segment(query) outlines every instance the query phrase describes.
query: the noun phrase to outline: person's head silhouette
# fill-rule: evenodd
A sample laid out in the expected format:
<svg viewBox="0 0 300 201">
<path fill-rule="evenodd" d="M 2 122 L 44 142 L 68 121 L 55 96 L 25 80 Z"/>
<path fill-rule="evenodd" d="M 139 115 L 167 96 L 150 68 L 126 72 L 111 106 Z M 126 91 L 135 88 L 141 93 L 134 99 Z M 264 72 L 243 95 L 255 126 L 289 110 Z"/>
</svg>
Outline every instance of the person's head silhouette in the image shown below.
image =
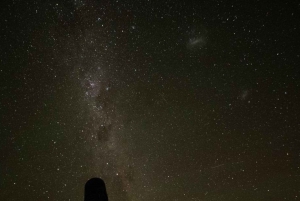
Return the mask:
<svg viewBox="0 0 300 201">
<path fill-rule="evenodd" d="M 84 201 L 108 201 L 108 198 L 104 181 L 102 179 L 98 178 L 93 178 L 89 180 L 88 180 L 85 185 Z"/>
</svg>

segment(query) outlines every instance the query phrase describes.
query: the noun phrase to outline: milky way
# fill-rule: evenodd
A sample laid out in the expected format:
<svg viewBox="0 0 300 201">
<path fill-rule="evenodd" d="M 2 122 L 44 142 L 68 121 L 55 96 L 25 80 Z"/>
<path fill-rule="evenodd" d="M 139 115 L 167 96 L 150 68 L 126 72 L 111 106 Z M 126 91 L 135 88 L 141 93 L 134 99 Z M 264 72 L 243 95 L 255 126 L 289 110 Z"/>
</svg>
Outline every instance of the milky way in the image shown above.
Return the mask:
<svg viewBox="0 0 300 201">
<path fill-rule="evenodd" d="M 89 53 L 81 52 L 81 55 L 77 65 L 72 72 L 72 76 L 75 78 L 75 82 L 80 82 L 81 88 L 80 90 L 84 99 L 82 103 L 89 112 L 88 113 L 87 122 L 84 133 L 86 142 L 86 148 L 91 150 L 93 157 L 92 159 L 93 165 L 90 170 L 91 172 L 95 172 L 95 176 L 101 175 L 102 178 L 107 180 L 107 186 L 111 189 L 118 189 L 123 192 L 124 199 L 129 196 L 132 174 L 133 174 L 131 164 L 128 153 L 128 145 L 123 139 L 123 134 L 122 130 L 124 126 L 124 117 L 118 113 L 118 86 L 113 83 L 113 76 L 109 75 L 108 65 L 99 59 L 91 59 Z M 85 47 L 85 44 L 80 44 L 84 47 Z M 87 41 L 85 37 L 83 41 Z M 98 48 L 95 44 L 94 48 Z"/>
</svg>

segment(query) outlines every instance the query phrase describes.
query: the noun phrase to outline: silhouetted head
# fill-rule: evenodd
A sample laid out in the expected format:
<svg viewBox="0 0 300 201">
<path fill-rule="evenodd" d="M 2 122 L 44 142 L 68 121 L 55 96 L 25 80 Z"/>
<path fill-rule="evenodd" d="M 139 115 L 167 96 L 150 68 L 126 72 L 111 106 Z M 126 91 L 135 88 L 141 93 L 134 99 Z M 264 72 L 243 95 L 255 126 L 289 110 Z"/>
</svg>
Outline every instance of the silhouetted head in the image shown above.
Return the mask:
<svg viewBox="0 0 300 201">
<path fill-rule="evenodd" d="M 85 190 L 84 201 L 108 201 L 108 198 L 104 181 L 102 179 L 98 178 L 93 178 L 89 180 L 88 180 L 85 185 Z"/>
</svg>

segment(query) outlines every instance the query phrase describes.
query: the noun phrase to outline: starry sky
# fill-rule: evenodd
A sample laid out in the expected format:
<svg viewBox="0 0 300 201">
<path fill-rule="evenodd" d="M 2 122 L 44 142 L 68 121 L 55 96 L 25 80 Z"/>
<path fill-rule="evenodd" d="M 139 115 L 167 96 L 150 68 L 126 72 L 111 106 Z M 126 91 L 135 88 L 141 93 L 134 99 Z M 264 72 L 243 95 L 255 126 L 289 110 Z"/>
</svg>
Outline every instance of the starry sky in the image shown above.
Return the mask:
<svg viewBox="0 0 300 201">
<path fill-rule="evenodd" d="M 163 201 L 300 200 L 300 171 L 300 100 L 299 1 L 276 1 L 270 4 L 265 1 L 214 1 L 94 0 L 36 0 L 28 1 L 14 0 L 1 7 L 0 88 L 0 197 L 6 200 L 60 200 L 83 201 L 84 183 L 92 177 L 101 177 L 106 183 L 108 195 L 111 201 Z"/>
</svg>

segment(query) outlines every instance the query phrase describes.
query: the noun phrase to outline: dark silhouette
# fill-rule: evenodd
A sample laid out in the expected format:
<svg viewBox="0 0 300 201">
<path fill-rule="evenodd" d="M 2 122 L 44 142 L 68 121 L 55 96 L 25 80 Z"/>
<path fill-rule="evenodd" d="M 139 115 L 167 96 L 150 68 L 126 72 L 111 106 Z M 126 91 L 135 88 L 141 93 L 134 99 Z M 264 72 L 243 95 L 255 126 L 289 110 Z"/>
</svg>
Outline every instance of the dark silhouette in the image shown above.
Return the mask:
<svg viewBox="0 0 300 201">
<path fill-rule="evenodd" d="M 84 201 L 108 201 L 108 198 L 104 181 L 102 179 L 98 178 L 93 178 L 89 180 L 88 180 L 85 185 Z"/>
</svg>

